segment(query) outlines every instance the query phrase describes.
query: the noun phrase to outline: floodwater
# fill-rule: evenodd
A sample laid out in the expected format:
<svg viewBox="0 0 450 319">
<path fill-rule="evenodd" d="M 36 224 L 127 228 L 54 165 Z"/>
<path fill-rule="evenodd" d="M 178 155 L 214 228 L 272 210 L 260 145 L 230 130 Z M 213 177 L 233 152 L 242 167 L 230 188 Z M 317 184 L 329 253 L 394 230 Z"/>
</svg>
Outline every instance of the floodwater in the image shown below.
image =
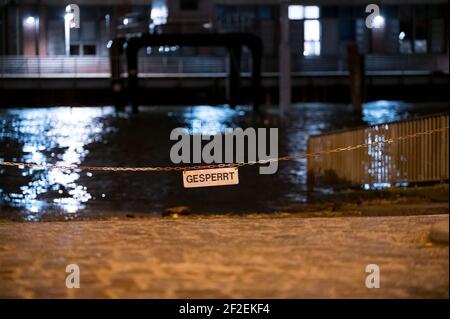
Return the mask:
<svg viewBox="0 0 450 319">
<path fill-rule="evenodd" d="M 227 106 L 141 107 L 137 116 L 125 111 L 117 112 L 112 106 L 90 107 L 15 108 L 0 110 L 0 161 L 8 161 L 43 164 L 102 166 L 171 166 L 170 151 L 175 142 L 170 140 L 170 132 L 177 127 L 185 127 L 192 133 L 214 134 L 223 132 L 226 127 L 279 127 L 279 156 L 304 153 L 309 135 L 362 125 L 382 123 L 421 115 L 448 111 L 448 104 L 411 104 L 389 101 L 379 101 L 364 104 L 362 116 L 357 115 L 349 105 L 314 103 L 293 105 L 284 120 L 280 120 L 276 108 L 267 108 L 257 117 L 246 107 L 231 108 Z M 21 169 L 14 167 L 0 167 L 0 217 L 27 220 L 70 219 L 94 218 L 113 215 L 136 214 L 159 214 L 166 208 L 176 206 L 189 206 L 194 211 L 200 213 L 275 211 L 287 206 L 306 202 L 306 159 L 279 163 L 278 173 L 271 175 L 259 175 L 257 166 L 247 166 L 239 169 L 239 186 L 230 186 L 184 189 L 180 172 L 113 172 L 83 171 L 75 169 Z M 202 128 L 193 127 L 193 120 L 201 120 Z"/>
</svg>

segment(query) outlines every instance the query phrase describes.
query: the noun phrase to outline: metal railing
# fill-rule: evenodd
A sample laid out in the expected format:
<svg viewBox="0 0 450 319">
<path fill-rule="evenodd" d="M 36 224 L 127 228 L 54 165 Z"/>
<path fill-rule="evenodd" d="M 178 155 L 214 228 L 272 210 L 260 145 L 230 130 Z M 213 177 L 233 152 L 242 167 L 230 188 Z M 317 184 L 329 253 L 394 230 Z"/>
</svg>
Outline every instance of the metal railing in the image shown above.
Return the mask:
<svg viewBox="0 0 450 319">
<path fill-rule="evenodd" d="M 38 57 L 10 56 L 0 57 L 0 76 L 5 77 L 76 77 L 81 76 L 110 77 L 110 72 L 109 59 L 106 57 L 70 57 L 60 56 Z"/>
<path fill-rule="evenodd" d="M 381 72 L 405 73 L 418 72 L 430 72 L 439 71 L 449 73 L 449 68 L 448 57 L 445 55 L 422 54 L 424 55 L 366 55 L 365 58 L 366 73 Z M 348 72 L 348 62 L 346 58 L 333 56 L 327 57 L 311 57 L 299 59 L 293 59 L 293 72 Z"/>
<path fill-rule="evenodd" d="M 100 56 L 89 56 L 73 57 L 59 56 L 37 57 L 15 56 L 0 56 L 0 77 L 22 78 L 47 77 L 94 77 L 105 78 L 110 77 L 110 63 L 108 57 Z M 204 74 L 214 76 L 223 76 L 228 70 L 227 57 L 192 57 L 158 56 L 150 57 L 146 56 L 139 59 L 139 72 L 142 77 L 169 74 L 184 76 Z M 412 56 L 366 55 L 366 72 L 388 72 L 397 73 L 442 71 L 448 73 L 448 57 L 444 55 L 420 55 Z M 339 74 L 346 73 L 348 68 L 346 59 L 341 57 L 334 57 L 323 56 L 316 57 L 292 59 L 292 73 L 297 74 Z M 266 57 L 263 63 L 263 72 L 276 72 L 277 61 Z M 242 62 L 242 72 L 250 72 L 249 57 L 244 55 Z M 126 64 L 123 57 L 122 72 L 126 74 Z"/>
<path fill-rule="evenodd" d="M 138 59 L 138 68 L 140 77 L 150 74 L 193 74 L 193 75 L 202 73 L 207 74 L 225 74 L 227 71 L 227 60 L 222 57 L 181 57 L 143 57 Z M 122 65 L 126 65 L 124 62 Z"/>
<path fill-rule="evenodd" d="M 5 56 L 0 57 L 0 77 L 16 77 L 20 78 L 25 77 L 63 77 L 103 77 L 107 78 L 110 77 L 110 62 L 108 57 L 67 57 L 63 56 L 43 57 Z M 139 60 L 139 72 L 141 76 L 150 76 L 160 74 L 198 74 L 203 73 L 210 74 L 225 73 L 227 69 L 226 59 L 222 57 L 204 57 L 200 58 L 196 57 L 145 57 Z M 122 73 L 126 76 L 126 62 L 124 57 L 122 57 Z"/>
<path fill-rule="evenodd" d="M 423 132 L 448 127 L 449 123 L 449 114 L 440 114 L 408 120 L 382 124 L 309 137 L 308 144 L 308 153 L 316 153 L 352 145 L 367 145 L 349 152 L 333 153 L 326 156 L 309 158 L 307 163 L 308 171 L 308 183 L 310 188 L 328 186 L 361 186 L 368 188 L 387 187 L 412 183 L 440 181 L 448 180 L 449 176 L 449 139 L 448 130 L 440 131 L 434 134 L 419 134 Z M 412 135 L 413 138 L 389 144 L 389 140 Z"/>
</svg>

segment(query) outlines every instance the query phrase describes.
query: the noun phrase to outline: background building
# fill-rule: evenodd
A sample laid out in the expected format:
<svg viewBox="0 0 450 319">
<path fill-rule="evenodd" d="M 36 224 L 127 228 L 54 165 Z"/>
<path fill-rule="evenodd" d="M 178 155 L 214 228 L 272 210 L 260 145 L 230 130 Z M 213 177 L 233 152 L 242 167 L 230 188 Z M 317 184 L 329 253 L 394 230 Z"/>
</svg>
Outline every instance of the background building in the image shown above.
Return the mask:
<svg viewBox="0 0 450 319">
<path fill-rule="evenodd" d="M 265 66 L 270 69 L 276 68 L 277 48 L 279 40 L 279 1 L 273 0 L 258 1 L 246 0 L 133 0 L 82 0 L 76 1 L 80 8 L 81 28 L 70 28 L 70 50 L 65 51 L 65 5 L 70 2 L 53 0 L 1 0 L 0 5 L 0 51 L 2 55 L 50 56 L 59 55 L 82 56 L 107 56 L 107 42 L 117 36 L 148 32 L 178 33 L 195 32 L 250 32 L 258 34 L 263 40 L 266 61 Z M 319 1 L 291 1 L 289 9 L 291 49 L 294 63 L 308 58 L 323 57 L 332 58 L 345 56 L 347 42 L 356 42 L 361 53 L 374 55 L 397 56 L 421 55 L 424 61 L 433 60 L 433 56 L 448 55 L 448 2 L 439 0 L 417 1 L 384 1 L 380 6 L 382 19 L 378 28 L 368 29 L 364 22 L 369 13 L 365 12 L 366 1 L 351 1 L 346 4 L 341 1 L 323 0 Z M 197 50 L 185 48 L 176 54 L 197 55 Z M 448 59 L 444 58 L 438 68 L 444 71 L 448 69 Z M 153 50 L 152 54 L 167 53 L 163 50 Z M 395 62 L 390 66 L 395 69 Z"/>
<path fill-rule="evenodd" d="M 11 80 L 20 77 L 65 77 L 67 81 L 73 78 L 90 78 L 105 79 L 91 84 L 95 87 L 107 88 L 109 75 L 108 47 L 111 40 L 119 36 L 127 37 L 145 33 L 250 32 L 260 36 L 264 44 L 263 69 L 264 85 L 272 93 L 276 91 L 281 29 L 280 16 L 281 0 L 83 0 L 71 1 L 49 0 L 0 0 L 0 73 L 4 88 L 17 87 L 24 83 Z M 290 71 L 293 78 L 292 85 L 299 88 L 293 92 L 293 100 L 325 100 L 329 99 L 348 100 L 338 91 L 328 94 L 340 85 L 344 85 L 348 74 L 347 47 L 350 42 L 356 44 L 360 53 L 365 56 L 365 68 L 369 86 L 392 86 L 389 92 L 399 92 L 399 84 L 416 83 L 427 86 L 431 83 L 448 84 L 448 77 L 430 78 L 429 74 L 449 74 L 448 2 L 444 0 L 389 0 L 377 2 L 380 9 L 375 28 L 367 28 L 366 20 L 370 12 L 366 12 L 367 1 L 359 0 L 346 1 L 332 0 L 288 0 L 289 48 L 291 55 Z M 206 88 L 222 86 L 216 79 L 227 72 L 226 51 L 219 48 L 196 48 L 172 46 L 147 48 L 141 51 L 140 77 L 160 77 L 158 81 L 148 80 L 145 85 L 159 85 L 167 80 L 164 74 L 175 74 L 182 79 L 185 74 L 202 74 Z M 80 28 L 74 28 L 67 24 L 66 5 L 74 1 L 80 8 Z M 250 66 L 248 54 L 244 51 L 242 58 L 243 71 L 247 72 Z M 376 90 L 368 90 L 370 96 L 380 93 Z M 181 85 L 179 81 L 164 86 Z M 403 92 L 411 92 L 410 86 Z M 439 95 L 438 86 L 433 86 Z M 398 98 L 388 93 L 387 97 Z M 185 82 L 192 81 L 190 76 Z"/>
</svg>

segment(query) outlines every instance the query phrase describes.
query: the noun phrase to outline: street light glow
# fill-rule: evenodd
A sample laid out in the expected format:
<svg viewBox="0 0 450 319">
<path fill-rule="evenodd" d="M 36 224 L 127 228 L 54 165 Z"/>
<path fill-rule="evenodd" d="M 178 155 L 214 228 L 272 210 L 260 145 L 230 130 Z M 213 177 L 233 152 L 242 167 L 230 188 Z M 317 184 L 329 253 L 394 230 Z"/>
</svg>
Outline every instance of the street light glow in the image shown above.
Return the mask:
<svg viewBox="0 0 450 319">
<path fill-rule="evenodd" d="M 128 25 L 129 21 L 129 19 L 128 18 L 124 18 L 123 21 L 123 25 L 126 25 L 124 26 Z"/>
<path fill-rule="evenodd" d="M 385 20 L 381 15 L 377 15 L 373 20 L 373 27 L 376 28 L 380 28 L 384 26 Z"/>
<path fill-rule="evenodd" d="M 32 16 L 30 16 L 25 19 L 25 23 L 30 26 L 34 25 L 35 23 L 35 18 Z"/>
</svg>

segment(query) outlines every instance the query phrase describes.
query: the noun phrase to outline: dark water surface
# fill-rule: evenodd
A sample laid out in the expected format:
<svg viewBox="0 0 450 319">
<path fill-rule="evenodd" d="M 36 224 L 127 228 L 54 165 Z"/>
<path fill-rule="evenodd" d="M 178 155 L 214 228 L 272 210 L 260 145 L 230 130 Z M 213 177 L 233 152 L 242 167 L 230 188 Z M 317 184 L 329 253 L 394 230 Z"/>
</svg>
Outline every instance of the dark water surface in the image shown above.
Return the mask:
<svg viewBox="0 0 450 319">
<path fill-rule="evenodd" d="M 174 142 L 169 139 L 170 132 L 177 127 L 185 127 L 193 131 L 192 120 L 202 120 L 201 133 L 222 133 L 225 127 L 279 127 L 279 156 L 305 152 L 308 135 L 367 124 L 375 124 L 449 110 L 447 104 L 410 104 L 388 101 L 377 101 L 364 105 L 362 118 L 356 115 L 349 105 L 311 103 L 294 105 L 284 121 L 280 121 L 275 109 L 267 108 L 262 116 L 255 117 L 248 107 L 239 107 L 232 109 L 226 106 L 158 107 L 141 107 L 141 112 L 136 116 L 126 112 L 116 112 L 113 107 L 67 107 L 8 109 L 0 110 L 0 161 L 12 161 L 41 164 L 109 166 L 172 166 L 169 153 Z M 183 188 L 181 172 L 125 173 L 51 169 L 22 169 L 0 166 L 0 217 L 33 220 L 60 218 L 66 219 L 104 216 L 114 214 L 158 214 L 166 207 L 182 205 L 190 206 L 195 212 L 214 212 L 272 211 L 291 205 L 306 202 L 306 160 L 280 162 L 278 173 L 274 175 L 260 175 L 256 166 L 241 168 L 239 172 L 240 185 L 234 186 L 188 189 Z"/>
</svg>

